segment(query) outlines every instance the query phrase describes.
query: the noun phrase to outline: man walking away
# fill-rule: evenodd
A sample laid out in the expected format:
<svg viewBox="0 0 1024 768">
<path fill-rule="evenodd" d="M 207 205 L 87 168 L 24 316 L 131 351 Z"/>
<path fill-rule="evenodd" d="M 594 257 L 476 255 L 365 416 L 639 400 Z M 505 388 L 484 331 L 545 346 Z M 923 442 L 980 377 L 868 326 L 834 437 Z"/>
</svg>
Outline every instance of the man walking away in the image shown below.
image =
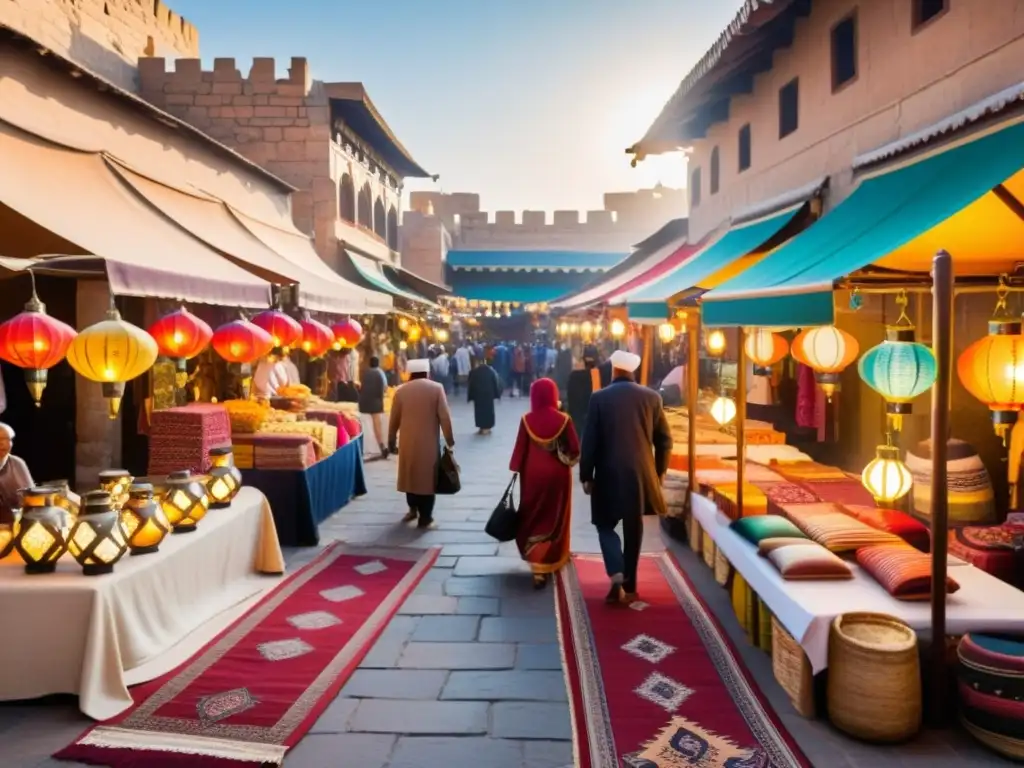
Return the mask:
<svg viewBox="0 0 1024 768">
<path fill-rule="evenodd" d="M 567 378 L 567 410 L 573 421 L 576 432 L 582 438 L 586 422 L 590 399 L 593 393 L 601 389 L 601 382 L 597 367 L 598 352 L 595 346 L 587 346 L 583 353 L 583 369 L 570 371 Z"/>
<path fill-rule="evenodd" d="M 418 520 L 418 527 L 422 529 L 432 527 L 435 501 L 438 464 L 440 458 L 439 433 L 451 449 L 455 444 L 448 404 L 443 386 L 428 379 L 430 364 L 426 358 L 408 361 L 409 381 L 398 388 L 394 396 L 390 413 L 388 446 L 390 453 L 398 452 L 398 467 L 397 490 L 406 494 L 409 511 L 404 519 L 405 523 Z"/>
<path fill-rule="evenodd" d="M 381 369 L 378 357 L 372 356 L 369 360 L 369 368 L 364 378 L 358 394 L 358 406 L 361 414 L 370 416 L 374 437 L 380 450 L 380 456 L 385 459 L 389 456 L 383 433 L 383 419 L 385 395 L 388 388 L 386 376 Z"/>
<path fill-rule="evenodd" d="M 644 514 L 666 514 L 660 482 L 667 470 L 672 447 L 672 439 L 659 394 L 634 382 L 633 375 L 641 361 L 638 355 L 621 350 L 614 352 L 610 360 L 613 372 L 611 385 L 591 395 L 582 443 L 580 474 L 585 493 L 591 497 L 592 522 L 597 528 L 602 554 L 611 585 L 606 603 L 631 603 L 637 600 L 637 571 L 642 540 Z M 615 528 L 622 521 L 624 545 Z"/>
<path fill-rule="evenodd" d="M 495 400 L 500 400 L 502 392 L 499 378 L 495 370 L 484 360 L 476 361 L 468 379 L 468 401 L 474 403 L 474 413 L 475 423 L 480 435 L 489 435 L 496 422 L 495 405 Z"/>
</svg>

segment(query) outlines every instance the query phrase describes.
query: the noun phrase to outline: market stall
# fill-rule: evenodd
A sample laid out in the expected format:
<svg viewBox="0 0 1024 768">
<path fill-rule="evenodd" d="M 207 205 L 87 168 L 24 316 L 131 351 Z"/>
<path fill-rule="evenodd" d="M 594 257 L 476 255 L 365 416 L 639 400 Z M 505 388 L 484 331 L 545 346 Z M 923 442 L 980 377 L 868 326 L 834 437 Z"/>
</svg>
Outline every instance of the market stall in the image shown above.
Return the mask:
<svg viewBox="0 0 1024 768">
<path fill-rule="evenodd" d="M 51 572 L 28 574 L 21 547 L 0 561 L 0 609 L 8 619 L 4 624 L 4 644 L 10 662 L 0 666 L 0 700 L 26 700 L 54 694 L 77 694 L 81 712 L 102 721 L 132 706 L 132 698 L 127 686 L 160 676 L 184 661 L 191 652 L 179 653 L 181 642 L 202 627 L 208 634 L 212 623 L 224 630 L 236 616 L 231 609 L 277 584 L 265 574 L 283 574 L 284 562 L 267 499 L 256 489 L 242 488 L 227 508 L 209 510 L 193 531 L 158 537 L 159 551 L 136 555 L 125 554 L 124 539 L 112 545 L 117 554 L 111 572 L 95 578 L 83 574 L 82 560 L 95 566 L 104 553 L 96 545 L 93 560 L 73 543 L 87 541 L 86 534 L 77 534 L 71 520 L 98 520 L 107 513 L 66 517 L 54 524 L 24 510 L 21 522 L 26 540 L 23 547 L 30 556 L 45 531 L 59 542 L 49 549 Z M 117 532 L 107 538 L 96 524 L 100 543 L 118 541 Z M 145 666 L 148 676 L 132 679 L 132 671 Z"/>
</svg>

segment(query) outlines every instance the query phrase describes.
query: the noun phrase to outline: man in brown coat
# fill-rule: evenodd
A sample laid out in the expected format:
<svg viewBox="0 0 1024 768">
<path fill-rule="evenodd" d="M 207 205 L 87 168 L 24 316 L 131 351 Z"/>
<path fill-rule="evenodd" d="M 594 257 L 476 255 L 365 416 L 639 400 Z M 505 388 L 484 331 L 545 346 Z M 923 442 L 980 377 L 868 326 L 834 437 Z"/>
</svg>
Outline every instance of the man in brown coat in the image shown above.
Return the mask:
<svg viewBox="0 0 1024 768">
<path fill-rule="evenodd" d="M 438 464 L 440 458 L 439 437 L 442 433 L 448 447 L 455 447 L 449 409 L 443 385 L 428 379 L 430 368 L 428 359 L 410 360 L 406 366 L 411 379 L 398 388 L 394 396 L 389 417 L 389 451 L 399 453 L 397 490 L 406 494 L 409 511 L 405 518 L 408 523 L 418 519 L 418 528 L 431 527 L 435 501 Z M 402 441 L 396 445 L 399 433 Z"/>
</svg>

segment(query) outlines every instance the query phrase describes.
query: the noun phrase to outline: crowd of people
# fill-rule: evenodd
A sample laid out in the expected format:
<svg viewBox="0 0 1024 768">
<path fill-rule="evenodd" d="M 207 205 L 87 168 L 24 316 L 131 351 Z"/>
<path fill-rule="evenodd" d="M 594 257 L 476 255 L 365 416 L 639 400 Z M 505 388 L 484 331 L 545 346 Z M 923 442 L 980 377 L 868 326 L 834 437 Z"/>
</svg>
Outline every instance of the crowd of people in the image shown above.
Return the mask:
<svg viewBox="0 0 1024 768">
<path fill-rule="evenodd" d="M 425 358 L 408 361 L 409 381 L 398 388 L 391 407 L 387 450 L 398 455 L 397 490 L 405 494 L 408 507 L 405 521 L 424 529 L 432 527 L 442 446 L 454 451 L 455 442 L 447 394 L 465 387 L 480 434 L 489 435 L 495 424 L 495 402 L 507 393 L 517 396 L 528 391 L 531 406 L 521 420 L 509 467 L 519 478 L 516 543 L 523 559 L 531 566 L 535 588 L 544 588 L 550 576 L 569 562 L 574 467 L 579 466 L 579 479 L 590 502 L 591 522 L 595 527 L 610 584 L 606 602 L 628 604 L 638 600 L 637 572 L 642 541 L 644 515 L 665 513 L 661 487 L 673 445 L 660 393 L 636 383 L 634 376 L 642 361 L 638 355 L 620 349 L 602 363 L 596 347 L 585 348 L 581 367 L 574 370 L 571 352 L 546 345 L 500 344 L 487 348 L 468 342 L 449 355 L 442 347 Z"/>
</svg>

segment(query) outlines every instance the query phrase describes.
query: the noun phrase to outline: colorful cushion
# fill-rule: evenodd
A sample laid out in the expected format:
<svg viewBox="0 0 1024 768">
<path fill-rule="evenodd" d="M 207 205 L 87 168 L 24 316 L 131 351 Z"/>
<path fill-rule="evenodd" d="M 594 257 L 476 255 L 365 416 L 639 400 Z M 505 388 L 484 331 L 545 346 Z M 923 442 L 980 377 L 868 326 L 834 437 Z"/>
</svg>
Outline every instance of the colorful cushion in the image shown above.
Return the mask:
<svg viewBox="0 0 1024 768">
<path fill-rule="evenodd" d="M 765 539 L 784 537 L 806 539 L 806 535 L 790 521 L 778 515 L 763 515 L 751 517 L 742 518 L 731 523 L 729 527 L 746 540 L 756 545 Z"/>
<path fill-rule="evenodd" d="M 902 539 L 893 534 L 875 529 L 856 519 L 839 511 L 828 513 L 815 512 L 808 514 L 790 506 L 787 510 L 787 515 L 803 533 L 832 552 L 845 552 L 857 550 L 863 547 L 882 544 L 894 544 L 905 545 Z"/>
<path fill-rule="evenodd" d="M 814 503 L 820 500 L 813 493 L 800 485 L 789 481 L 776 481 L 774 482 L 758 482 L 757 486 L 764 494 L 770 503 L 780 507 L 786 504 L 801 504 Z"/>
<path fill-rule="evenodd" d="M 857 563 L 876 579 L 880 585 L 895 598 L 903 600 L 930 600 L 932 590 L 931 557 L 906 544 L 902 543 L 865 547 L 856 552 Z M 947 576 L 946 585 L 946 593 L 951 594 L 959 590 L 958 582 Z"/>
<path fill-rule="evenodd" d="M 821 545 L 809 542 L 778 547 L 767 554 L 767 558 L 779 571 L 784 580 L 835 579 L 850 579 L 854 576 L 848 564 Z"/>
<path fill-rule="evenodd" d="M 786 546 L 797 544 L 807 544 L 809 540 L 804 537 L 777 537 L 764 539 L 758 542 L 758 554 L 765 556 L 776 549 Z"/>
<path fill-rule="evenodd" d="M 758 488 L 750 484 L 744 484 L 743 491 L 743 510 L 739 509 L 737 505 L 738 497 L 738 485 L 734 483 L 715 484 L 710 493 L 710 497 L 724 514 L 731 519 L 735 519 L 743 517 L 763 515 L 767 513 L 767 498 Z"/>
<path fill-rule="evenodd" d="M 897 510 L 879 508 L 870 506 L 849 505 L 844 506 L 844 510 L 858 520 L 876 529 L 894 534 L 921 551 L 930 551 L 930 534 L 928 528 L 919 521 L 907 514 Z"/>
</svg>

